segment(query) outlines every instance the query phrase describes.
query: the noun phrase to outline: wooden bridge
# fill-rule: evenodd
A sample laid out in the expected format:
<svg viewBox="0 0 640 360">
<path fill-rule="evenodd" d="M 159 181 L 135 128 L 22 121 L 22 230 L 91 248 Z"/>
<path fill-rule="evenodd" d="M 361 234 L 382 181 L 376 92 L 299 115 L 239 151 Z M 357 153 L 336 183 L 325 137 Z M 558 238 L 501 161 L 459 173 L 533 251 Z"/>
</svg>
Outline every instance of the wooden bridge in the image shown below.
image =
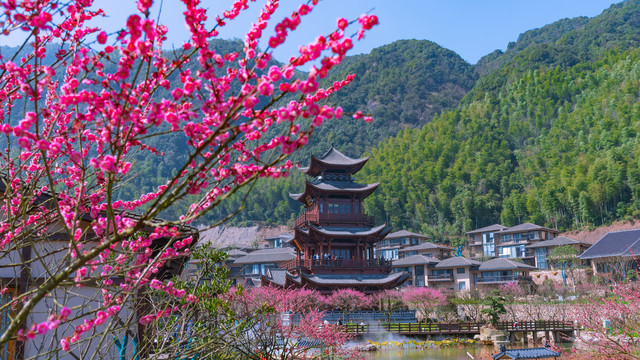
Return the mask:
<svg viewBox="0 0 640 360">
<path fill-rule="evenodd" d="M 354 324 L 348 324 L 344 325 L 346 332 L 359 335 L 361 334 L 394 333 L 405 335 L 434 335 L 479 334 L 481 327 L 486 325 L 486 323 L 480 322 L 462 322 L 458 323 L 402 323 Z M 535 332 L 539 331 L 552 332 L 567 332 L 577 330 L 572 322 L 552 321 L 531 321 L 522 323 L 502 322 L 498 323 L 497 329 L 512 333 L 519 332 Z"/>
</svg>

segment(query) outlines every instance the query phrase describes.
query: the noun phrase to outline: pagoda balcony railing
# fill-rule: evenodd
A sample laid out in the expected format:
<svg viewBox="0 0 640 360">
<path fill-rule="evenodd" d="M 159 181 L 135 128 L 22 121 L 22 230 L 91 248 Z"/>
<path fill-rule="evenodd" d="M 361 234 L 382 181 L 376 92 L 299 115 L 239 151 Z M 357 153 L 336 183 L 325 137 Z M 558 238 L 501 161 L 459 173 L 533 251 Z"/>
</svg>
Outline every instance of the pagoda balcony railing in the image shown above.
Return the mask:
<svg viewBox="0 0 640 360">
<path fill-rule="evenodd" d="M 295 227 L 306 228 L 308 223 L 313 223 L 317 224 L 323 222 L 331 222 L 345 224 L 350 224 L 373 227 L 375 224 L 375 217 L 372 215 L 356 213 L 348 214 L 339 214 L 319 213 L 316 208 L 315 210 L 305 212 L 296 219 L 294 222 Z"/>
<path fill-rule="evenodd" d="M 319 269 L 391 269 L 392 261 L 390 260 L 374 259 L 351 259 L 347 260 L 333 259 L 303 259 L 299 260 L 297 259 L 288 262 L 282 266 L 289 270 L 296 268 Z"/>
</svg>

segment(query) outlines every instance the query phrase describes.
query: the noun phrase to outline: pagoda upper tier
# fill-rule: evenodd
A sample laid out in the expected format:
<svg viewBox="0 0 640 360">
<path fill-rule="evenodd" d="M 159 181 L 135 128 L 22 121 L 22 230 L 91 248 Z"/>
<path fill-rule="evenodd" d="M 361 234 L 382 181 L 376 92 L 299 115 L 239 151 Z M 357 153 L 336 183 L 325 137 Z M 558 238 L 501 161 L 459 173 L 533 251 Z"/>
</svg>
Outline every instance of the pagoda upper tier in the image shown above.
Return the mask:
<svg viewBox="0 0 640 360">
<path fill-rule="evenodd" d="M 340 173 L 347 175 L 352 175 L 358 172 L 370 158 L 367 157 L 356 159 L 346 156 L 332 146 L 329 150 L 320 157 L 311 156 L 309 167 L 302 167 L 298 170 L 312 177 L 316 177 L 323 174 L 329 170 L 334 178 L 327 180 L 342 180 L 340 177 Z"/>
<path fill-rule="evenodd" d="M 363 199 L 367 197 L 374 192 L 379 185 L 379 182 L 366 185 L 357 183 L 352 181 L 337 181 L 315 180 L 311 182 L 307 181 L 305 184 L 305 189 L 303 193 L 295 194 L 290 194 L 290 197 L 310 207 L 313 201 L 313 199 L 333 194 L 334 195 L 347 195 Z"/>
</svg>

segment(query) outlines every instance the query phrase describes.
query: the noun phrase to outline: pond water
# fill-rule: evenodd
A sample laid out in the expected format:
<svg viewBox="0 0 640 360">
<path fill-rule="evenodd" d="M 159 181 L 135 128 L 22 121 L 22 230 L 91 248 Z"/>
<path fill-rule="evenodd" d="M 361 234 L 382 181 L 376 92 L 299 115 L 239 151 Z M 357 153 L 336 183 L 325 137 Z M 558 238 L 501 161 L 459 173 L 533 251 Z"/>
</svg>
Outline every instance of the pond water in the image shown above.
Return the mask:
<svg viewBox="0 0 640 360">
<path fill-rule="evenodd" d="M 422 349 L 406 349 L 384 350 L 378 351 L 371 355 L 370 359 L 381 360 L 402 360 L 417 359 L 440 360 L 462 360 L 473 359 L 467 355 L 469 354 L 477 360 L 482 359 L 491 359 L 491 347 L 479 347 L 475 348 L 437 348 L 424 350 Z"/>
<path fill-rule="evenodd" d="M 422 350 L 424 349 L 401 349 L 403 348 L 381 350 L 371 353 L 368 359 L 375 360 L 415 360 L 419 359 L 432 360 L 467 360 L 471 359 L 480 360 L 492 360 L 491 354 L 497 352 L 490 346 L 480 346 L 478 347 L 456 348 L 437 348 Z M 560 357 L 557 359 L 562 359 L 565 357 Z"/>
</svg>

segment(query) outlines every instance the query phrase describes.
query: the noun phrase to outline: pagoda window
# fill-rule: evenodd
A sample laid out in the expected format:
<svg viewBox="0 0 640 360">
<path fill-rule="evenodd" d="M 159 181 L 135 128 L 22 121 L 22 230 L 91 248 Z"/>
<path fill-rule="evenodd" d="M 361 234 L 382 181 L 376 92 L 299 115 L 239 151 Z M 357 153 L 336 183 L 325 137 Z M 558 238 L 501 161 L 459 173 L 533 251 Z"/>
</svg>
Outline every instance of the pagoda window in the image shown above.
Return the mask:
<svg viewBox="0 0 640 360">
<path fill-rule="evenodd" d="M 323 203 L 319 203 L 319 212 L 322 213 L 323 213 Z"/>
<path fill-rule="evenodd" d="M 356 202 L 354 205 L 354 213 L 358 214 L 359 212 L 359 204 Z"/>
</svg>

